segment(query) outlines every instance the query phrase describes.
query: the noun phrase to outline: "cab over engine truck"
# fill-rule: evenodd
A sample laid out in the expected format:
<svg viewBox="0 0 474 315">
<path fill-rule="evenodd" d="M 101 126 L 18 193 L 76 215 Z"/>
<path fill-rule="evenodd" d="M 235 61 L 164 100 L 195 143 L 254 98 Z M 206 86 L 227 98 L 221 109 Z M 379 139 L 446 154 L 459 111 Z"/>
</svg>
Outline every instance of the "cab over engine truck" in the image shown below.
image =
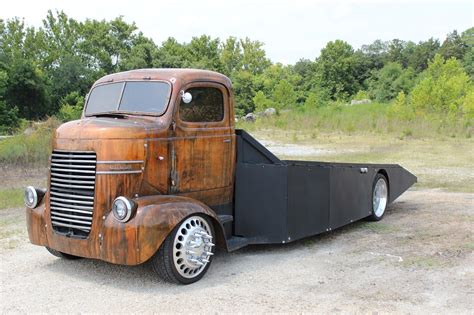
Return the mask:
<svg viewBox="0 0 474 315">
<path fill-rule="evenodd" d="M 25 191 L 27 225 L 30 242 L 45 247 L 53 255 L 67 259 L 83 257 L 103 260 L 114 264 L 135 265 L 149 261 L 158 275 L 166 281 L 187 284 L 200 280 L 209 268 L 216 246 L 231 252 L 250 244 L 283 244 L 328 231 L 364 218 L 378 221 L 383 217 L 386 207 L 415 182 L 417 178 L 398 165 L 347 164 L 280 160 L 245 131 L 235 129 L 233 92 L 230 80 L 225 76 L 214 72 L 188 69 L 144 69 L 108 75 L 96 81 L 88 95 L 81 119 L 63 124 L 53 134 L 47 189 L 27 187 Z"/>
</svg>

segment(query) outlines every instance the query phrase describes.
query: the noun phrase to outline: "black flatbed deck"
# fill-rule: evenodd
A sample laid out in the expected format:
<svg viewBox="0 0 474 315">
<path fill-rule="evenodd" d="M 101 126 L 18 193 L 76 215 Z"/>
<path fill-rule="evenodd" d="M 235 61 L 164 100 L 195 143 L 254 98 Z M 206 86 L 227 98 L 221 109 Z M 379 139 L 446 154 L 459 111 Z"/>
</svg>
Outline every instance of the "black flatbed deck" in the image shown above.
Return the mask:
<svg viewBox="0 0 474 315">
<path fill-rule="evenodd" d="M 376 174 L 381 173 L 388 179 L 389 191 L 389 204 L 416 182 L 416 177 L 400 166 L 395 164 L 332 163 L 327 162 L 280 160 L 255 139 L 243 130 L 237 130 L 237 160 L 233 235 L 247 240 L 248 244 L 260 244 L 285 243 L 329 231 L 369 216 L 372 212 L 372 187 Z"/>
</svg>

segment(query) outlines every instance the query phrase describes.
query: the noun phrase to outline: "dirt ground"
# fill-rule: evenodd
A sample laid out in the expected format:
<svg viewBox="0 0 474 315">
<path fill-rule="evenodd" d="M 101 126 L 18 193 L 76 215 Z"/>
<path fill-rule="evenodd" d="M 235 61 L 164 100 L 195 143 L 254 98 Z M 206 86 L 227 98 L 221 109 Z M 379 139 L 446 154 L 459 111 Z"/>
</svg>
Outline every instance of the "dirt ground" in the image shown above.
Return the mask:
<svg viewBox="0 0 474 315">
<path fill-rule="evenodd" d="M 321 312 L 344 313 L 350 312 L 409 313 L 471 313 L 474 299 L 474 193 L 451 193 L 432 190 L 410 190 L 389 207 L 383 220 L 377 223 L 359 222 L 329 233 L 282 246 L 252 246 L 233 253 L 218 253 L 207 275 L 200 282 L 187 286 L 181 286 L 166 284 L 157 279 L 148 264 L 135 267 L 118 266 L 95 260 L 66 261 L 52 256 L 44 249 L 28 243 L 23 208 L 1 210 L 0 252 L 0 312 L 58 312 L 76 313 L 80 312 L 121 313 L 184 312 L 188 313 L 253 312 Z"/>
</svg>

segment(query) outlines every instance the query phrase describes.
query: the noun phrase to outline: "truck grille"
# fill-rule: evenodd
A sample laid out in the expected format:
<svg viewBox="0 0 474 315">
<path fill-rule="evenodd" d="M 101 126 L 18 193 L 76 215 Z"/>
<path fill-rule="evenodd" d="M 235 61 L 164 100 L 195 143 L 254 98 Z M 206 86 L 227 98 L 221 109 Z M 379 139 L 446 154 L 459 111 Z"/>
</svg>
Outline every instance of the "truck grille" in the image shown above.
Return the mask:
<svg viewBox="0 0 474 315">
<path fill-rule="evenodd" d="M 52 152 L 51 163 L 50 197 L 51 219 L 52 226 L 55 231 L 69 236 L 82 237 L 84 238 L 88 236 L 91 229 L 94 204 L 95 178 L 96 172 L 96 152 L 55 151 Z"/>
</svg>

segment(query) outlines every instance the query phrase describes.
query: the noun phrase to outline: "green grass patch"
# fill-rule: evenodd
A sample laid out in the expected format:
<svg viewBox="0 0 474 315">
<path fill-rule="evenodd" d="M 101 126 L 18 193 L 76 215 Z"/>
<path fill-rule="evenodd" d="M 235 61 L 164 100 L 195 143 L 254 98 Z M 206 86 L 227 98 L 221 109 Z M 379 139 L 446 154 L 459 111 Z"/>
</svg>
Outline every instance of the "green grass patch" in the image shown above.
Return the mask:
<svg viewBox="0 0 474 315">
<path fill-rule="evenodd" d="M 5 209 L 19 207 L 23 205 L 24 204 L 23 199 L 24 194 L 23 193 L 23 189 L 13 188 L 9 189 L 4 189 L 0 190 L 0 209 Z M 5 222 L 1 221 L 0 220 L 0 224 L 3 224 Z"/>
<path fill-rule="evenodd" d="M 347 105 L 332 103 L 322 107 L 305 110 L 294 109 L 290 111 L 282 111 L 272 117 L 259 117 L 256 122 L 247 122 L 240 120 L 237 124 L 238 128 L 253 131 L 269 129 L 292 130 L 299 132 L 309 132 L 313 134 L 320 132 L 339 132 L 345 134 L 361 133 L 390 134 L 401 140 L 417 137 L 434 138 L 441 136 L 456 138 L 468 138 L 472 137 L 474 121 L 470 117 L 455 117 L 441 113 L 420 113 L 413 118 L 409 119 L 394 111 L 391 103 L 375 103 L 363 104 L 351 106 Z"/>
<path fill-rule="evenodd" d="M 0 165 L 5 166 L 14 166 L 37 167 L 47 165 L 48 157 L 51 151 L 51 139 L 54 129 L 59 125 L 59 121 L 51 118 L 44 122 L 34 124 L 34 127 L 30 127 L 28 133 L 22 132 L 12 137 L 0 141 Z"/>
<path fill-rule="evenodd" d="M 440 268 L 446 266 L 446 262 L 444 262 L 442 258 L 437 256 L 415 256 L 413 257 L 409 257 L 405 258 L 403 262 L 403 266 L 409 268 L 415 267 L 418 268 L 427 269 Z"/>
</svg>

